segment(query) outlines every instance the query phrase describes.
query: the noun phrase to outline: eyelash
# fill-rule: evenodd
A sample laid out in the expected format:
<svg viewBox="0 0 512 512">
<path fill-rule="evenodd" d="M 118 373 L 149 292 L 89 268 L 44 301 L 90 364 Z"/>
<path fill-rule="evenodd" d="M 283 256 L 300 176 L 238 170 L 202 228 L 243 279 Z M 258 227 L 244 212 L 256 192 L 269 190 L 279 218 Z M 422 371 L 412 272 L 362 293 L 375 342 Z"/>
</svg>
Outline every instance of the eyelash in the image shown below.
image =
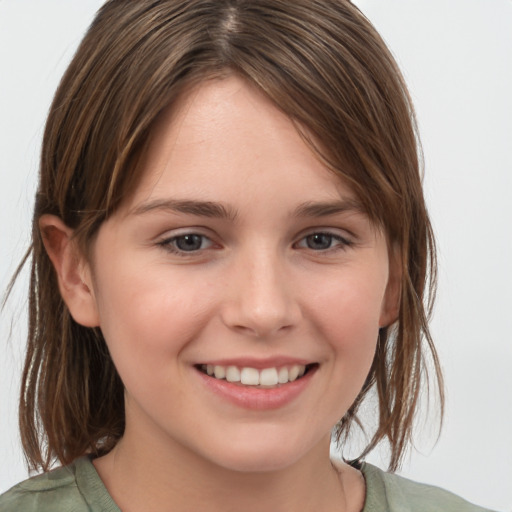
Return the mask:
<svg viewBox="0 0 512 512">
<path fill-rule="evenodd" d="M 324 253 L 333 251 L 344 250 L 353 245 L 352 241 L 340 235 L 326 231 L 319 231 L 317 232 L 313 232 L 304 236 L 294 245 L 298 246 L 299 243 L 307 240 L 313 237 L 319 237 L 321 236 L 330 238 L 331 245 L 335 240 L 338 244 L 329 247 L 325 249 L 315 250 L 310 247 L 303 247 L 312 250 L 315 252 Z"/>
<path fill-rule="evenodd" d="M 173 237 L 167 238 L 161 241 L 156 244 L 163 248 L 167 251 L 173 254 L 186 257 L 197 253 L 210 247 L 213 243 L 207 236 L 197 233 L 189 232 L 191 233 L 184 233 Z M 185 239 L 188 237 L 199 237 L 201 240 L 201 246 L 205 240 L 210 241 L 210 246 L 206 248 L 201 247 L 197 249 L 189 251 L 183 250 L 176 246 L 177 241 L 181 239 Z"/>
<path fill-rule="evenodd" d="M 192 255 L 196 255 L 212 247 L 215 244 L 206 236 L 198 233 L 190 232 L 164 239 L 157 244 L 170 253 L 185 257 Z M 294 243 L 294 248 L 309 249 L 317 253 L 327 253 L 341 250 L 345 250 L 353 245 L 353 241 L 339 235 L 326 231 L 319 231 L 310 233 L 302 237 L 298 242 Z M 181 249 L 175 244 L 181 239 L 185 239 L 188 237 L 199 237 L 202 246 L 205 240 L 209 242 L 208 247 L 200 247 L 189 251 Z M 300 247 L 299 244 L 304 241 L 307 245 L 307 241 L 313 237 L 328 237 L 330 246 L 324 249 L 315 250 L 310 247 Z M 333 242 L 339 242 L 333 246 Z"/>
</svg>

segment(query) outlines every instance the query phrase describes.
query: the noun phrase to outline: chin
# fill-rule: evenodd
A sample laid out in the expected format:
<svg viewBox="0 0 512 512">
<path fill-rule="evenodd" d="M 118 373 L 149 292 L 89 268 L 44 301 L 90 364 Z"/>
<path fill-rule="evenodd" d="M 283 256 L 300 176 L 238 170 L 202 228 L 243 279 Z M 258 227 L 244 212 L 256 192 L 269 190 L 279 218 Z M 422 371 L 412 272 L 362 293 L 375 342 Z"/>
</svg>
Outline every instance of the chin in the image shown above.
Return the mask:
<svg viewBox="0 0 512 512">
<path fill-rule="evenodd" d="M 299 456 L 297 453 L 278 453 L 274 450 L 270 451 L 260 451 L 256 452 L 252 450 L 247 450 L 242 453 L 234 448 L 232 453 L 228 457 L 224 457 L 220 460 L 216 460 L 215 463 L 227 470 L 243 473 L 260 473 L 281 471 L 289 467 L 298 460 Z"/>
<path fill-rule="evenodd" d="M 310 452 L 320 448 L 321 442 L 304 442 L 304 439 L 298 436 L 294 439 L 290 432 L 281 433 L 269 432 L 264 429 L 257 434 L 242 438 L 231 437 L 229 444 L 219 449 L 215 454 L 210 451 L 208 458 L 215 464 L 227 470 L 245 473 L 264 472 L 273 472 L 283 470 L 291 466 Z M 330 441 L 330 434 L 326 436 L 328 444 Z"/>
</svg>

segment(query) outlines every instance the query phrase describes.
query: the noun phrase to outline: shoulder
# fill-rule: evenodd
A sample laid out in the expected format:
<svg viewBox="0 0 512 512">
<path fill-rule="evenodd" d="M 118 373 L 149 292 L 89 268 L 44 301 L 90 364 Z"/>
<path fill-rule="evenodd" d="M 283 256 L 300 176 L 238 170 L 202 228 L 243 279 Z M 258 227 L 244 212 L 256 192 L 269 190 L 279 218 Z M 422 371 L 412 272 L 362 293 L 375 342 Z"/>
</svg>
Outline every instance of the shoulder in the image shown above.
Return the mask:
<svg viewBox="0 0 512 512">
<path fill-rule="evenodd" d="M 101 510 L 117 512 L 119 510 L 113 503 L 97 474 L 89 457 L 84 457 L 67 466 L 56 469 L 28 479 L 16 485 L 0 496 L 0 512 L 13 512 L 17 511 L 30 512 L 90 512 L 96 510 Z"/>
<path fill-rule="evenodd" d="M 370 464 L 364 463 L 361 468 L 366 481 L 366 500 L 363 512 L 375 512 L 383 510 L 382 506 L 386 503 L 388 512 L 398 512 L 414 510 L 416 512 L 459 512 L 492 512 L 488 510 L 472 504 L 452 493 L 434 486 L 418 483 L 397 475 L 385 472 Z"/>
<path fill-rule="evenodd" d="M 75 474 L 75 465 L 65 466 L 34 477 L 20 483 L 12 488 L 0 497 L 0 512 L 8 512 L 20 510 L 28 512 L 36 511 L 63 510 L 88 510 L 87 506 L 80 508 L 80 504 L 85 504 L 77 488 Z"/>
</svg>

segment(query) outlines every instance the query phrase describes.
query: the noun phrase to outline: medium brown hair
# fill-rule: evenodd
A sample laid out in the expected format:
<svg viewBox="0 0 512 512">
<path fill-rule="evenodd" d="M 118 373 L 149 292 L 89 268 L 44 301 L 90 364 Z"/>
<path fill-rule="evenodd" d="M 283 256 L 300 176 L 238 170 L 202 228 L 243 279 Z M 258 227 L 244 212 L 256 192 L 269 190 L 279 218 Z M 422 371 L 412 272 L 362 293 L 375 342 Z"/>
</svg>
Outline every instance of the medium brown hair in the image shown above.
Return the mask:
<svg viewBox="0 0 512 512">
<path fill-rule="evenodd" d="M 24 449 L 31 467 L 47 470 L 55 459 L 65 464 L 86 453 L 100 454 L 108 452 L 124 433 L 123 387 L 100 330 L 81 326 L 72 319 L 58 291 L 56 275 L 44 248 L 38 222 L 43 213 L 58 215 L 72 230 L 85 255 L 98 228 L 136 186 L 141 174 L 139 162 L 155 120 L 162 111 L 175 103 L 186 88 L 209 78 L 237 74 L 256 86 L 296 123 L 298 129 L 324 163 L 353 189 L 373 222 L 384 228 L 390 245 L 398 249 L 401 265 L 401 301 L 397 322 L 380 331 L 375 358 L 365 385 L 353 405 L 337 426 L 336 437 L 342 442 L 358 419 L 358 408 L 370 390 L 376 390 L 379 404 L 378 425 L 362 455 L 386 438 L 391 445 L 390 468 L 396 470 L 409 442 L 424 374 L 430 360 L 443 404 L 442 379 L 427 320 L 433 301 L 436 271 L 434 241 L 422 193 L 419 150 L 413 109 L 403 78 L 389 50 L 367 19 L 347 0 L 110 0 L 101 8 L 68 67 L 52 104 L 45 129 L 32 232 L 28 347 L 21 388 L 20 425 Z"/>
</svg>

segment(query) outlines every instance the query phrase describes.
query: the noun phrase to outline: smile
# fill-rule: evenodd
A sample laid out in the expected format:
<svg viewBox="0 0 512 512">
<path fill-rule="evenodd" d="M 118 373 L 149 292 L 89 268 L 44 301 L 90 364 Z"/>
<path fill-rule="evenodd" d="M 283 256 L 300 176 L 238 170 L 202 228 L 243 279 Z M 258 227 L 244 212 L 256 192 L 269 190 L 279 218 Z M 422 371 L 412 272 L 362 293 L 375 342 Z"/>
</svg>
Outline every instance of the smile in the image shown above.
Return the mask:
<svg viewBox="0 0 512 512">
<path fill-rule="evenodd" d="M 228 366 L 215 365 L 211 364 L 198 365 L 199 370 L 209 376 L 219 380 L 224 380 L 231 383 L 238 383 L 245 386 L 249 386 L 267 388 L 277 387 L 297 380 L 304 376 L 313 365 L 301 365 L 297 364 L 288 366 L 276 367 L 271 367 L 260 369 L 249 367 L 240 367 L 232 365 Z"/>
<path fill-rule="evenodd" d="M 265 363 L 261 361 L 256 362 L 249 360 L 241 361 L 213 361 L 207 364 L 201 363 L 194 365 L 197 374 L 207 389 L 222 400 L 241 408 L 261 411 L 278 409 L 293 404 L 298 397 L 309 388 L 319 367 L 319 363 L 306 363 L 306 361 L 269 361 Z"/>
</svg>

